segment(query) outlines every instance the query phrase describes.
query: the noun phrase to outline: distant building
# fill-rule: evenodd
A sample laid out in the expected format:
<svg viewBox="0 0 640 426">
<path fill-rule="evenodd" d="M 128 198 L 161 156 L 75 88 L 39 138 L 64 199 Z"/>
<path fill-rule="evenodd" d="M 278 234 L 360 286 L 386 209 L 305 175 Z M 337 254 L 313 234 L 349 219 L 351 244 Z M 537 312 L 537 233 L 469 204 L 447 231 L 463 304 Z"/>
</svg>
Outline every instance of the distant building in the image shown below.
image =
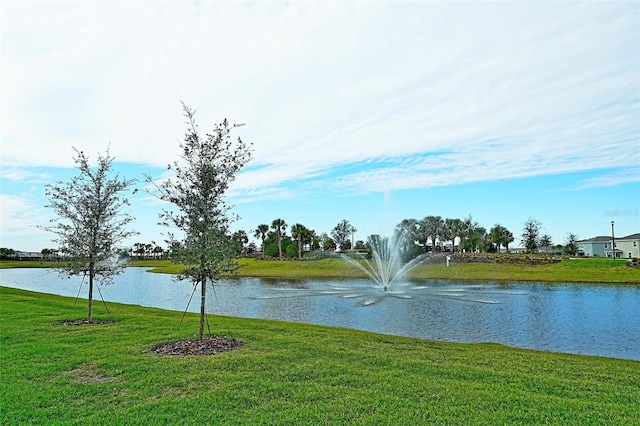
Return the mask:
<svg viewBox="0 0 640 426">
<path fill-rule="evenodd" d="M 578 247 L 578 254 L 590 257 L 596 256 L 597 257 L 605 257 L 605 253 L 606 245 L 611 242 L 611 236 L 598 236 L 589 239 L 577 241 Z"/>
<path fill-rule="evenodd" d="M 615 238 L 615 243 L 616 257 L 627 258 L 640 258 L 640 233 L 636 233 L 620 238 Z M 611 250 L 608 250 L 607 256 L 611 256 Z M 611 247 L 611 244 L 608 246 Z"/>
<path fill-rule="evenodd" d="M 615 238 L 615 247 L 611 236 L 599 236 L 584 240 L 578 241 L 578 254 L 590 257 L 594 256 L 598 257 L 612 257 L 614 252 L 616 258 L 640 258 L 640 232 L 623 237 Z"/>
<path fill-rule="evenodd" d="M 17 260 L 41 260 L 44 258 L 43 257 L 42 253 L 38 252 L 34 252 L 16 251 L 14 257 Z"/>
</svg>

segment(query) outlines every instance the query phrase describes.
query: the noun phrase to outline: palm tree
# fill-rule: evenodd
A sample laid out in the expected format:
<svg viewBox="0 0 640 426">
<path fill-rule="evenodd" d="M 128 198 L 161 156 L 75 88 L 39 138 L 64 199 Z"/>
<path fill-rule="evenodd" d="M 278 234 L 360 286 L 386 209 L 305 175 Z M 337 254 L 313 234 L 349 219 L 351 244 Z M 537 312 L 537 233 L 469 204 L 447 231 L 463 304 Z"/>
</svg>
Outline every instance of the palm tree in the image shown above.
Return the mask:
<svg viewBox="0 0 640 426">
<path fill-rule="evenodd" d="M 308 232 L 307 228 L 303 225 L 299 223 L 296 224 L 291 227 L 291 236 L 297 241 L 298 249 L 298 259 L 301 260 L 302 246 L 304 241 L 307 237 L 306 235 Z"/>
<path fill-rule="evenodd" d="M 490 242 L 496 246 L 496 252 L 500 254 L 500 248 L 503 243 L 505 239 L 505 234 L 506 228 L 499 224 L 495 224 L 489 231 L 490 238 Z"/>
<path fill-rule="evenodd" d="M 455 241 L 457 237 L 461 237 L 462 232 L 463 224 L 462 220 L 458 218 L 446 218 L 445 221 L 445 227 L 447 228 L 447 232 L 448 236 L 451 240 L 452 244 L 452 251 L 455 252 Z"/>
<path fill-rule="evenodd" d="M 395 232 L 397 238 L 403 238 L 409 243 L 413 244 L 417 240 L 418 228 L 418 221 L 413 218 L 408 219 L 403 219 L 400 223 L 396 225 Z"/>
<path fill-rule="evenodd" d="M 436 238 L 441 237 L 443 233 L 444 223 L 440 216 L 430 216 L 425 217 L 424 219 L 420 221 L 420 228 L 423 228 L 422 232 L 424 239 L 425 249 L 427 243 L 427 239 L 430 239 L 432 243 L 432 250 L 435 251 L 436 242 Z"/>
<path fill-rule="evenodd" d="M 254 237 L 259 239 L 261 240 L 262 248 L 262 257 L 264 260 L 265 256 L 265 241 L 269 228 L 270 227 L 266 224 L 260 224 L 254 231 Z"/>
<path fill-rule="evenodd" d="M 506 230 L 504 237 L 503 244 L 505 247 L 506 253 L 509 253 L 509 243 L 513 242 L 514 241 L 514 237 L 512 233 L 512 232 L 505 228 L 505 232 Z"/>
<path fill-rule="evenodd" d="M 287 226 L 286 222 L 282 219 L 279 218 L 272 221 L 271 228 L 275 230 L 276 234 L 279 253 L 279 259 L 282 260 L 282 237 L 285 231 Z"/>
<path fill-rule="evenodd" d="M 246 246 L 249 240 L 247 235 L 245 231 L 243 230 L 239 230 L 234 233 L 232 237 L 234 241 L 237 246 L 238 255 L 242 255 L 246 254 Z"/>
<path fill-rule="evenodd" d="M 394 232 L 395 239 L 402 244 L 401 251 L 404 253 L 408 253 L 415 244 L 418 239 L 418 221 L 413 218 L 409 219 L 404 219 L 396 225 Z"/>
</svg>

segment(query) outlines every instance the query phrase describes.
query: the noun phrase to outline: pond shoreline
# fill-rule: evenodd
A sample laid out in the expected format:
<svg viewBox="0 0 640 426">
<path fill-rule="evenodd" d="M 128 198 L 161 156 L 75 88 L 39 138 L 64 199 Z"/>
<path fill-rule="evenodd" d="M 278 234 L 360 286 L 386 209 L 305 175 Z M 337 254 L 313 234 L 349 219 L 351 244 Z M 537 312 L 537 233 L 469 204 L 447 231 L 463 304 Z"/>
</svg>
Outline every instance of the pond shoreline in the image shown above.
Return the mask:
<svg viewBox="0 0 640 426">
<path fill-rule="evenodd" d="M 627 259 L 579 258 L 563 259 L 559 261 L 529 264 L 506 259 L 517 256 L 493 255 L 490 261 L 474 261 L 475 256 L 454 257 L 449 267 L 440 258 L 430 259 L 424 264 L 418 266 L 407 275 L 407 279 L 440 279 L 462 281 L 477 281 L 567 283 L 626 284 L 640 285 L 640 269 L 627 266 Z M 363 272 L 337 257 L 329 257 L 317 260 L 264 260 L 253 258 L 241 258 L 237 260 L 241 267 L 236 277 L 247 277 L 285 279 L 351 279 L 366 278 Z M 167 274 L 179 274 L 183 266 L 172 263 L 170 260 L 143 260 L 132 262 L 130 266 L 147 268 L 149 272 Z M 54 262 L 24 261 L 0 261 L 0 270 L 12 268 L 55 268 L 60 263 Z M 529 257 L 520 255 L 516 257 Z"/>
</svg>

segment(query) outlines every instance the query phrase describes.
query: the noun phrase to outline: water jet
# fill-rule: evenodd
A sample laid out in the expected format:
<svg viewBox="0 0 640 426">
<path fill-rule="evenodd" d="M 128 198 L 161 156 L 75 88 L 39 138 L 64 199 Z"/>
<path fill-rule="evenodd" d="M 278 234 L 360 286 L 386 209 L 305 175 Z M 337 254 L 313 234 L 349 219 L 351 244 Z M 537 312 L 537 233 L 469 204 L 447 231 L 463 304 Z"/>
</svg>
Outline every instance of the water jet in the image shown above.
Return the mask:
<svg viewBox="0 0 640 426">
<path fill-rule="evenodd" d="M 406 263 L 402 262 L 401 248 L 404 241 L 402 238 L 390 238 L 373 235 L 369 238 L 369 242 L 371 253 L 371 260 L 360 254 L 355 253 L 352 255 L 340 254 L 341 258 L 366 273 L 369 278 L 383 291 L 388 292 L 394 284 L 403 278 L 409 271 L 417 266 L 426 258 L 426 254 L 419 255 Z"/>
</svg>

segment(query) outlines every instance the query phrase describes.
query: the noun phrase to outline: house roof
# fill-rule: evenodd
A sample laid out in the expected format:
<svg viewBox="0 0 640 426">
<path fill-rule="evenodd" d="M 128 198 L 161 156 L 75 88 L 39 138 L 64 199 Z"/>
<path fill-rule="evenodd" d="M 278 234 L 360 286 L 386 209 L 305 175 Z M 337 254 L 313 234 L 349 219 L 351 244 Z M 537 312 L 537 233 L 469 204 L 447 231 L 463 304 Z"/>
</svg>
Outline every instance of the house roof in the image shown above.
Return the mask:
<svg viewBox="0 0 640 426">
<path fill-rule="evenodd" d="M 615 239 L 617 240 L 639 240 L 640 238 L 640 233 L 636 233 L 624 237 L 618 238 Z"/>
<path fill-rule="evenodd" d="M 597 236 L 589 239 L 581 240 L 577 241 L 577 243 L 599 243 L 608 242 L 612 240 L 612 236 Z M 631 240 L 640 240 L 640 233 L 636 233 L 623 237 L 615 237 L 616 241 Z"/>
<path fill-rule="evenodd" d="M 597 236 L 589 239 L 581 240 L 577 241 L 577 243 L 590 243 L 603 242 L 607 242 L 611 240 L 611 237 L 609 236 Z"/>
</svg>

